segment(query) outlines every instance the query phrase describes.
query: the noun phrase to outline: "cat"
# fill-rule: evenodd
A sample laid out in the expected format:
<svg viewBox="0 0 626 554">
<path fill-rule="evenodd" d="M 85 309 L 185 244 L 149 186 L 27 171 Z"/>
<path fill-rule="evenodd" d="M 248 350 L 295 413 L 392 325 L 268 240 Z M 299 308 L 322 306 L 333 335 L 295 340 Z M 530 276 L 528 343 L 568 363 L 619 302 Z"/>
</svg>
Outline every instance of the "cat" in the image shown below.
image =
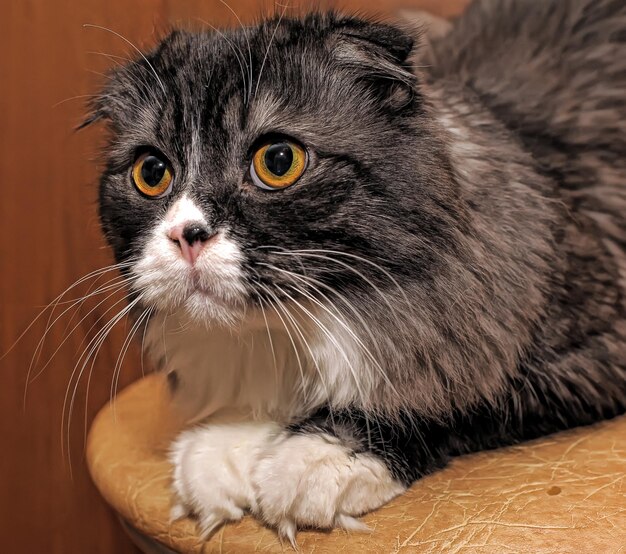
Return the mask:
<svg viewBox="0 0 626 554">
<path fill-rule="evenodd" d="M 220 31 L 170 33 L 156 48 L 123 67 L 113 69 L 85 124 L 105 119 L 111 132 L 98 196 L 103 230 L 126 275 L 137 320 L 146 321 L 145 348 L 169 379 L 173 400 L 191 423 L 171 444 L 173 518 L 195 515 L 204 536 L 249 512 L 293 542 L 300 527 L 363 529 L 358 517 L 392 500 L 422 476 L 444 467 L 453 456 L 510 444 L 619 415 L 626 409 L 626 4 L 621 0 L 546 0 L 542 2 L 478 0 L 442 34 L 423 38 L 396 25 L 328 12 L 272 17 L 251 27 Z"/>
</svg>

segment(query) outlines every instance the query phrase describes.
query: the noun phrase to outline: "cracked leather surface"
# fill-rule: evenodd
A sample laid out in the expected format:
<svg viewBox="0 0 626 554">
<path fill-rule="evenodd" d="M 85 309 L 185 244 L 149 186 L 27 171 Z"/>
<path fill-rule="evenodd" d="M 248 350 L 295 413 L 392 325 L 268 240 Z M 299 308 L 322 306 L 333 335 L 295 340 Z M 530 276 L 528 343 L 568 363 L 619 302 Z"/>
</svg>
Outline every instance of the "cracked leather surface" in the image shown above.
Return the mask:
<svg viewBox="0 0 626 554">
<path fill-rule="evenodd" d="M 298 533 L 301 552 L 418 553 L 568 553 L 593 552 L 597 554 L 626 552 L 626 417 L 615 420 L 551 436 L 518 446 L 457 458 L 446 469 L 416 482 L 408 492 L 381 509 L 364 517 L 372 533 L 350 533 L 338 530 L 329 533 L 309 531 Z M 164 380 L 160 375 L 152 375 L 134 384 L 120 394 L 114 405 L 104 406 L 90 430 L 87 456 L 92 477 L 106 501 L 125 519 L 141 532 L 179 552 L 291 552 L 291 546 L 282 545 L 273 531 L 265 528 L 250 517 L 222 528 L 206 543 L 199 539 L 190 519 L 169 524 L 170 492 L 170 467 L 165 455 L 169 442 L 176 432 L 177 426 L 167 408 Z"/>
</svg>

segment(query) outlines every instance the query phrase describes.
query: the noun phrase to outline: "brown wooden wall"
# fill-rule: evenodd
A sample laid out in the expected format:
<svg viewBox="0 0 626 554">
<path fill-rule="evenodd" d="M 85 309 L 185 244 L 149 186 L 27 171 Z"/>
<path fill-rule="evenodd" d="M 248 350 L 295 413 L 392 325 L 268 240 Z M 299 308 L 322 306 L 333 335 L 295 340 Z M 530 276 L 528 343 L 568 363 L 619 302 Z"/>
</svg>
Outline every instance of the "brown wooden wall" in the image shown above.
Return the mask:
<svg viewBox="0 0 626 554">
<path fill-rule="evenodd" d="M 124 56 L 133 54 L 131 47 L 112 33 L 82 26 L 86 23 L 108 27 L 141 47 L 149 47 L 169 25 L 198 27 L 203 19 L 215 25 L 233 25 L 236 20 L 220 0 L 2 0 L 3 18 L 0 34 L 0 354 L 4 353 L 39 310 L 79 277 L 113 262 L 99 233 L 95 203 L 100 129 L 72 132 L 84 112 L 84 95 L 93 94 L 102 80 L 101 73 L 115 61 L 95 52 Z M 84 319 L 40 376 L 29 387 L 25 405 L 23 400 L 29 362 L 46 326 L 44 316 L 0 363 L 0 552 L 11 553 L 127 553 L 135 551 L 91 484 L 83 461 L 84 429 L 97 410 L 109 398 L 112 370 L 127 330 L 121 324 L 104 345 L 95 365 L 85 417 L 86 373 L 78 389 L 69 442 L 73 471 L 70 475 L 67 447 L 63 452 L 60 444 L 68 432 L 61 429 L 64 400 L 77 355 L 88 330 L 110 305 L 108 301 L 89 314 L 89 309 L 77 310 L 73 325 Z M 457 13 L 466 0 L 346 0 L 335 5 L 365 11 L 390 12 L 399 7 L 421 7 L 446 16 Z M 39 365 L 51 356 L 67 335 L 69 317 L 64 317 L 49 333 Z M 230 0 L 230 5 L 246 22 L 273 6 L 254 0 Z M 122 371 L 120 386 L 141 375 L 138 350 L 130 350 Z"/>
</svg>

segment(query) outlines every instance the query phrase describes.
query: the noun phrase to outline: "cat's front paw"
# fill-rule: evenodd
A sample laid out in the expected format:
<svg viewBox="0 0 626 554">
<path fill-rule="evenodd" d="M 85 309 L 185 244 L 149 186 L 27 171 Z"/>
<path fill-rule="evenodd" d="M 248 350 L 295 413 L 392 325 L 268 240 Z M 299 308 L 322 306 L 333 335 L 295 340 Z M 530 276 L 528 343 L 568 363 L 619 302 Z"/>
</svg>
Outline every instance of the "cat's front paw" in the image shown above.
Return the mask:
<svg viewBox="0 0 626 554">
<path fill-rule="evenodd" d="M 280 429 L 275 423 L 214 423 L 198 426 L 181 433 L 171 446 L 170 460 L 173 465 L 173 485 L 175 501 L 170 514 L 173 521 L 191 514 L 197 518 L 201 535 L 206 538 L 218 527 L 226 522 L 240 520 L 246 510 L 256 510 L 255 494 L 251 476 L 254 463 L 265 444 Z"/>
<path fill-rule="evenodd" d="M 256 492 L 256 505 L 254 510 L 263 521 L 274 527 L 294 544 L 296 529 L 309 527 L 327 529 L 338 527 L 353 529 L 368 529 L 356 518 L 381 506 L 405 490 L 404 486 L 394 479 L 382 461 L 371 454 L 357 453 L 334 437 L 324 434 L 282 434 L 274 437 L 273 443 L 266 448 L 253 469 L 253 479 Z"/>
<path fill-rule="evenodd" d="M 173 480 L 175 503 L 172 509 L 172 518 L 176 519 L 192 514 L 197 517 L 202 536 L 206 537 L 223 523 L 240 519 L 247 509 L 294 544 L 296 531 L 301 528 L 333 528 L 362 529 L 366 528 L 357 518 L 367 512 L 377 508 L 405 490 L 404 486 L 394 479 L 383 462 L 372 454 L 356 451 L 336 437 L 323 433 L 292 433 L 271 422 L 243 422 L 223 423 L 215 422 L 198 426 L 180 434 L 172 446 L 170 459 L 174 467 Z"/>
</svg>

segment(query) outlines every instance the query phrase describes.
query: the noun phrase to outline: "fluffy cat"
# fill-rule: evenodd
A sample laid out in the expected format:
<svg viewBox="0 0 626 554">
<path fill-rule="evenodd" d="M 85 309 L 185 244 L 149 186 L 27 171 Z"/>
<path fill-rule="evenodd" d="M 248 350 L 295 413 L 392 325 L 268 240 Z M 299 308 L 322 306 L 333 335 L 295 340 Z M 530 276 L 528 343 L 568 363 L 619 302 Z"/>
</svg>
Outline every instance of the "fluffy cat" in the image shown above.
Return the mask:
<svg viewBox="0 0 626 554">
<path fill-rule="evenodd" d="M 205 534 L 248 511 L 293 541 L 298 527 L 362 527 L 357 517 L 386 503 L 422 476 L 446 465 L 451 456 L 509 444 L 618 415 L 626 410 L 626 5 L 622 0 L 482 1 L 475 2 L 447 33 L 423 42 L 394 26 L 331 13 L 276 17 L 249 28 L 215 32 L 172 32 L 154 50 L 113 72 L 88 121 L 106 119 L 112 132 L 99 194 L 102 226 L 119 262 L 131 262 L 126 274 L 138 317 L 148 321 L 146 344 L 157 365 L 170 375 L 173 397 L 193 424 L 172 444 L 174 518 L 194 514 Z"/>
</svg>

